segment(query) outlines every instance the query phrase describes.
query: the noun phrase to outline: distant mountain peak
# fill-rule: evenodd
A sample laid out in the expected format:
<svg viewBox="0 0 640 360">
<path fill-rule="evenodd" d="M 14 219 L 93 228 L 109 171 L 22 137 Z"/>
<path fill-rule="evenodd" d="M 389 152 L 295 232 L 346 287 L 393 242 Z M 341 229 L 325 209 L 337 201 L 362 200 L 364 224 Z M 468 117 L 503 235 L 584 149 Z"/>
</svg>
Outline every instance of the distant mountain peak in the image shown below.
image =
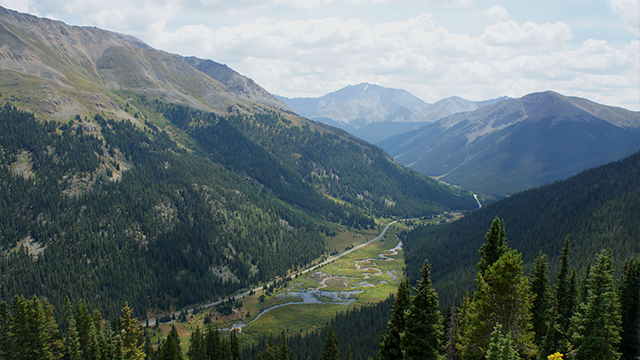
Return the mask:
<svg viewBox="0 0 640 360">
<path fill-rule="evenodd" d="M 516 99 L 507 99 L 472 111 L 456 113 L 409 133 L 393 136 L 377 144 L 402 163 L 428 176 L 439 176 L 442 180 L 481 192 L 503 196 L 534 186 L 561 179 L 593 166 L 621 158 L 640 149 L 640 112 L 602 105 L 585 99 L 565 96 L 553 91 L 546 91 L 526 95 Z"/>
</svg>

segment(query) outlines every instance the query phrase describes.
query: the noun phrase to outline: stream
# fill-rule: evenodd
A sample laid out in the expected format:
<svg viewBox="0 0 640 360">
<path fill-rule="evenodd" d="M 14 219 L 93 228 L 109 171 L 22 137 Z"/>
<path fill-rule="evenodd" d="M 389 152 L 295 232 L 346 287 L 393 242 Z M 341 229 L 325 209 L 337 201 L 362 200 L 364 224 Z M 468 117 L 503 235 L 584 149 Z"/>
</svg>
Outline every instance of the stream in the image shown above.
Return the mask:
<svg viewBox="0 0 640 360">
<path fill-rule="evenodd" d="M 335 291 L 326 291 L 322 289 L 328 286 L 325 281 L 340 278 L 347 278 L 342 276 L 334 276 L 320 272 L 315 273 L 320 276 L 324 276 L 319 287 L 305 290 L 291 291 L 277 295 L 278 298 L 291 298 L 296 300 L 269 307 L 263 310 L 253 319 L 247 323 L 238 323 L 234 324 L 229 327 L 218 329 L 222 331 L 240 330 L 250 324 L 256 321 L 269 311 L 286 306 L 308 304 L 337 304 L 346 305 L 350 304 L 355 300 L 354 296 L 363 292 L 363 290 Z M 402 249 L 402 242 L 399 242 L 397 246 L 392 249 L 386 250 L 375 259 L 355 260 L 355 268 L 362 271 L 364 280 L 368 279 L 372 276 L 379 276 L 383 274 L 382 270 L 372 266 L 376 266 L 375 261 L 391 261 L 395 259 L 392 256 L 398 255 L 398 251 Z M 355 285 L 362 287 L 374 287 L 374 285 L 365 281 Z M 395 280 L 396 278 L 396 270 L 385 272 Z M 360 265 L 366 263 L 374 263 L 370 266 L 362 269 Z"/>
</svg>

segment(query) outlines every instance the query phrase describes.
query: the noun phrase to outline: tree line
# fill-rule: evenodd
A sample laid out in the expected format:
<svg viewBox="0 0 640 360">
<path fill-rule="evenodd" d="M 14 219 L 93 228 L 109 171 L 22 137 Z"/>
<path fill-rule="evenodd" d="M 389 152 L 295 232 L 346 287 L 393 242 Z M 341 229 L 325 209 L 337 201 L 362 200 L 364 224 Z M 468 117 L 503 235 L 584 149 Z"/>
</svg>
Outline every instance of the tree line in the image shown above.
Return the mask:
<svg viewBox="0 0 640 360">
<path fill-rule="evenodd" d="M 495 218 L 480 250 L 481 259 L 477 266 L 476 290 L 465 294 L 457 306 L 448 307 L 443 317 L 439 309 L 438 296 L 430 281 L 430 263 L 426 260 L 422 269 L 422 277 L 413 296 L 407 280 L 400 285 L 389 323 L 380 343 L 379 359 L 548 359 L 637 359 L 640 354 L 640 259 L 636 257 L 627 261 L 620 279 L 616 281 L 613 268 L 613 255 L 611 251 L 602 251 L 593 267 L 589 267 L 579 280 L 576 270 L 569 267 L 570 248 L 567 236 L 560 256 L 561 266 L 555 277 L 555 284 L 550 285 L 547 257 L 542 253 L 536 258 L 534 272 L 528 277 L 524 275 L 521 254 L 510 248 L 505 236 L 504 221 Z"/>
<path fill-rule="evenodd" d="M 475 284 L 478 256 L 476 249 L 481 246 L 485 227 L 497 216 L 509 224 L 509 234 L 511 247 L 521 252 L 525 270 L 532 270 L 539 250 L 548 255 L 549 271 L 558 272 L 561 265 L 559 257 L 565 236 L 569 234 L 573 242 L 570 264 L 580 273 L 584 272 L 589 261 L 604 248 L 612 250 L 614 267 L 618 275 L 629 255 L 640 253 L 640 218 L 636 209 L 640 206 L 640 177 L 637 172 L 640 167 L 640 152 L 630 157 L 585 171 L 568 179 L 519 193 L 487 205 L 454 222 L 435 226 L 430 225 L 416 227 L 413 231 L 400 235 L 403 242 L 408 277 L 414 282 L 419 278 L 424 259 L 428 257 L 432 264 L 432 280 L 439 294 L 443 310 L 446 305 L 458 302 L 466 290 L 472 289 Z"/>
</svg>

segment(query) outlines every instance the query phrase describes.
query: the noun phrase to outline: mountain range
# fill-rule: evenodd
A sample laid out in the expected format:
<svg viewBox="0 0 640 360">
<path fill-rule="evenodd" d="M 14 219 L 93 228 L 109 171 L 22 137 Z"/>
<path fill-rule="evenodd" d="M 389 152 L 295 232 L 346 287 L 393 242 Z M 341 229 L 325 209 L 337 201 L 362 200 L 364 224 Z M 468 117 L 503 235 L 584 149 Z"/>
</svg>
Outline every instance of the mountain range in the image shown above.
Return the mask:
<svg viewBox="0 0 640 360">
<path fill-rule="evenodd" d="M 451 115 L 414 131 L 390 137 L 377 144 L 400 162 L 422 173 L 481 193 L 500 196 L 506 196 L 522 190 L 566 178 L 583 170 L 625 157 L 640 149 L 640 112 L 602 105 L 580 98 L 564 96 L 554 92 L 548 91 L 526 95 L 517 99 L 508 99 L 471 111 Z"/>
<path fill-rule="evenodd" d="M 62 307 L 65 296 L 85 299 L 110 317 L 128 301 L 138 313 L 186 306 L 217 296 L 227 296 L 242 287 L 287 274 L 330 252 L 325 240 L 345 231 L 374 230 L 377 217 L 413 217 L 455 210 L 470 210 L 478 206 L 470 192 L 429 178 L 404 167 L 380 149 L 340 130 L 299 116 L 251 80 L 220 63 L 158 51 L 132 37 L 90 27 L 79 27 L 0 8 L 0 100 L 5 103 L 0 112 L 0 205 L 0 252 L 0 299 L 10 300 L 15 294 L 37 294 Z"/>
<path fill-rule="evenodd" d="M 366 83 L 352 85 L 317 98 L 290 98 L 277 96 L 283 103 L 300 115 L 316 121 L 340 128 L 358 137 L 371 143 L 376 143 L 390 136 L 415 130 L 429 123 L 455 113 L 475 110 L 479 108 L 499 101 L 505 98 L 476 102 L 467 100 L 456 96 L 440 100 L 433 104 L 427 103 L 405 90 L 388 88 Z"/>
<path fill-rule="evenodd" d="M 224 66 L 211 61 L 177 55 L 154 49 L 137 38 L 92 27 L 69 26 L 59 21 L 39 18 L 0 7 L 0 32 L 3 42 L 0 52 L 0 70 L 3 74 L 0 89 L 23 107 L 48 118 L 66 119 L 78 114 L 99 111 L 109 113 L 119 118 L 132 118 L 119 107 L 125 100 L 116 91 L 129 90 L 146 96 L 221 113 L 231 104 L 260 104 L 285 108 L 277 99 L 251 80 Z"/>
</svg>

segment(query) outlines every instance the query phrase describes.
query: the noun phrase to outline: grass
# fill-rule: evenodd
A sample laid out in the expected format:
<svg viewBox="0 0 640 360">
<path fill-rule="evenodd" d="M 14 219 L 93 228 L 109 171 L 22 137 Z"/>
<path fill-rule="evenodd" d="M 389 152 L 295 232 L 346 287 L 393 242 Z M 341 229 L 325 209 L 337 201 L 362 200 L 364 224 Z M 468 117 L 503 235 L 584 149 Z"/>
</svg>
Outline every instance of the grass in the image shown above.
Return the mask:
<svg viewBox="0 0 640 360">
<path fill-rule="evenodd" d="M 396 234 L 409 228 L 402 224 L 394 224 L 387 232 L 384 238 L 346 255 L 313 271 L 291 280 L 268 295 L 263 290 L 239 300 L 242 305 L 238 307 L 239 314 L 231 317 L 213 317 L 216 328 L 224 328 L 236 323 L 247 323 L 238 338 L 243 347 L 253 344 L 259 339 L 272 333 L 277 335 L 283 330 L 289 333 L 307 333 L 323 327 L 338 313 L 351 308 L 364 306 L 381 301 L 396 291 L 404 272 L 404 253 L 400 251 L 392 257 L 394 261 L 383 261 L 378 254 L 388 254 L 387 250 L 395 248 L 398 243 Z M 262 310 L 272 306 L 297 301 L 303 301 L 300 297 L 285 296 L 289 292 L 304 291 L 310 289 L 320 288 L 324 291 L 361 291 L 351 296 L 352 302 L 339 303 L 297 304 L 278 307 L 263 314 L 258 320 L 249 324 Z M 344 231 L 327 242 L 341 251 L 377 236 L 376 230 L 359 233 Z M 186 323 L 175 323 L 185 352 L 192 331 L 198 326 L 204 329 L 204 317 L 215 311 L 209 308 L 189 317 Z M 167 324 L 161 324 L 159 331 L 151 329 L 153 345 L 157 344 L 157 339 L 165 337 L 171 326 Z M 356 269 L 356 261 L 360 262 L 362 268 L 374 268 L 375 270 L 364 271 Z M 263 301 L 258 300 L 264 295 Z"/>
</svg>

